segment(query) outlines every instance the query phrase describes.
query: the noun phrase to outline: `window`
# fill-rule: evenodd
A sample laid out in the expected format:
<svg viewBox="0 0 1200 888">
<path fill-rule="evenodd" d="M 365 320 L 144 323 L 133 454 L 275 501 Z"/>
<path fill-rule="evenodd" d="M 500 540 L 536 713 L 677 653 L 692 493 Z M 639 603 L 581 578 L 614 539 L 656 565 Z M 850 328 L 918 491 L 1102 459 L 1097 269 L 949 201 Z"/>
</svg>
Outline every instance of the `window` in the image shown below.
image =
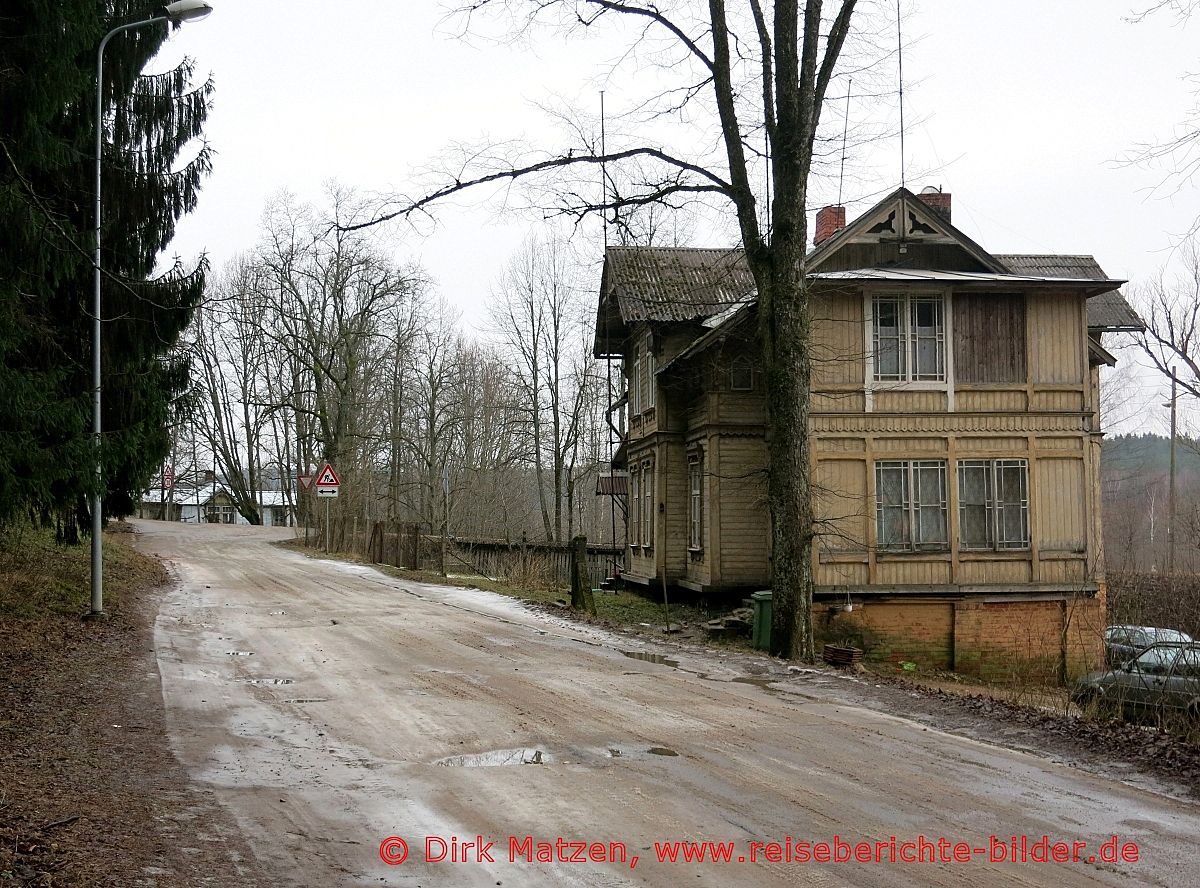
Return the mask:
<svg viewBox="0 0 1200 888">
<path fill-rule="evenodd" d="M 877 539 L 879 548 L 896 551 L 943 550 L 948 546 L 946 511 L 946 485 L 947 463 L 942 460 L 876 462 Z"/>
<path fill-rule="evenodd" d="M 629 519 L 628 541 L 631 547 L 639 545 L 641 537 L 640 526 L 641 507 L 640 488 L 640 472 L 637 467 L 631 467 L 629 475 L 628 515 Z"/>
<path fill-rule="evenodd" d="M 638 416 L 641 412 L 641 372 L 642 364 L 636 347 L 631 357 L 630 368 L 629 400 L 631 416 Z"/>
<path fill-rule="evenodd" d="M 959 528 L 960 547 L 965 550 L 1009 550 L 1029 548 L 1028 489 L 1028 465 L 1025 459 L 1001 459 L 997 460 L 965 460 L 958 463 Z"/>
<path fill-rule="evenodd" d="M 694 455 L 689 462 L 689 548 L 696 550 L 703 549 L 702 534 L 703 478 L 703 464 L 701 455 Z"/>
<path fill-rule="evenodd" d="M 642 472 L 642 495 L 643 511 L 641 525 L 641 543 L 643 547 L 652 547 L 654 543 L 655 518 L 654 511 L 654 470 L 652 462 L 643 463 Z"/>
<path fill-rule="evenodd" d="M 646 365 L 645 374 L 647 389 L 645 403 L 647 409 L 653 409 L 656 405 L 656 359 L 651 349 L 647 348 L 645 356 Z"/>
<path fill-rule="evenodd" d="M 752 360 L 745 356 L 738 356 L 733 359 L 730 366 L 730 390 L 735 391 L 754 391 L 754 368 Z"/>
<path fill-rule="evenodd" d="M 945 381 L 945 340 L 943 297 L 904 296 L 878 297 L 874 298 L 873 327 L 874 379 L 878 381 Z"/>
</svg>

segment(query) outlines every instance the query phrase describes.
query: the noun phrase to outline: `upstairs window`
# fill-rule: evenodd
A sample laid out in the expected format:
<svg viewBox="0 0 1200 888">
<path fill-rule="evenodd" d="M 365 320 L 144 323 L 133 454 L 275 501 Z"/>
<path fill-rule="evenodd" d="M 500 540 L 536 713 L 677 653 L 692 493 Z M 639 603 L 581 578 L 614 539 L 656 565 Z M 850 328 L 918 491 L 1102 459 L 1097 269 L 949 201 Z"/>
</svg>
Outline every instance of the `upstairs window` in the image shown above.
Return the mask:
<svg viewBox="0 0 1200 888">
<path fill-rule="evenodd" d="M 644 375 L 647 388 L 646 395 L 644 402 L 646 409 L 653 409 L 656 405 L 656 376 L 657 364 L 655 356 L 651 348 L 647 348 L 645 355 L 645 368 Z"/>
<path fill-rule="evenodd" d="M 942 297 L 905 295 L 875 297 L 873 305 L 873 334 L 874 380 L 895 382 L 945 381 L 945 338 L 944 305 Z"/>
<path fill-rule="evenodd" d="M 630 362 L 629 403 L 631 416 L 638 416 L 641 412 L 641 392 L 642 364 L 638 352 L 635 346 Z"/>
<path fill-rule="evenodd" d="M 934 551 L 948 549 L 947 522 L 947 464 L 945 460 L 877 461 L 876 469 L 877 542 L 880 550 L 897 551 Z"/>
<path fill-rule="evenodd" d="M 730 377 L 729 382 L 731 391 L 753 391 L 755 386 L 753 361 L 747 356 L 736 356 L 730 364 Z"/>
<path fill-rule="evenodd" d="M 960 548 L 967 550 L 1020 550 L 1029 548 L 1028 462 L 1023 459 L 1001 459 L 997 460 L 963 460 L 958 463 L 959 530 Z"/>
</svg>

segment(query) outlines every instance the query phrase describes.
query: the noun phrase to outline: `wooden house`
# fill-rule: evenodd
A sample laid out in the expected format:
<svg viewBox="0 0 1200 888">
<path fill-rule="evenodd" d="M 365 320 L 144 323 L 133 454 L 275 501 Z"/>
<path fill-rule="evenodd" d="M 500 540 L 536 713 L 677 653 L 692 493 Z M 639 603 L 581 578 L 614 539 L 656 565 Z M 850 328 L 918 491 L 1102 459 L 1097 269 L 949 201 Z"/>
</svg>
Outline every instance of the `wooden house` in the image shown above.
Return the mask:
<svg viewBox="0 0 1200 888">
<path fill-rule="evenodd" d="M 1141 323 L 1092 256 L 992 255 L 952 225 L 950 194 L 900 188 L 847 226 L 843 207 L 826 207 L 817 214 L 815 244 L 806 261 L 813 298 L 811 435 L 817 535 L 813 550 L 817 634 L 860 642 L 871 656 L 997 676 L 1021 668 L 1065 676 L 1099 660 L 1105 604 L 1098 475 L 1101 437 L 1097 367 L 1114 362 L 1100 340 L 1105 332 L 1138 328 Z M 770 529 L 766 495 L 765 392 L 754 283 L 740 250 L 621 248 L 607 250 L 597 314 L 595 354 L 623 362 L 626 437 L 613 464 L 628 471 L 626 581 L 654 585 L 662 582 L 707 594 L 771 586 Z"/>
</svg>

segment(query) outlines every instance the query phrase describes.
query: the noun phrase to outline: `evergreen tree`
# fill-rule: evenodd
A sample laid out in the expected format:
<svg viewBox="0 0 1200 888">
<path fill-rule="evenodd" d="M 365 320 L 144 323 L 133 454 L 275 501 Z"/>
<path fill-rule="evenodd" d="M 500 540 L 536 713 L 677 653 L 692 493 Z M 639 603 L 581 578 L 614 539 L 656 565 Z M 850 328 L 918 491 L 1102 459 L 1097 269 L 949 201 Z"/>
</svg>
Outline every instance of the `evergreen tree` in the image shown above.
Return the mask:
<svg viewBox="0 0 1200 888">
<path fill-rule="evenodd" d="M 95 480 L 90 405 L 91 385 L 92 204 L 95 125 L 95 59 L 100 39 L 115 25 L 147 17 L 156 7 L 134 0 L 8 0 L 0 14 L 0 219 L 5 229 L 0 241 L 0 524 L 27 510 L 81 518 Z M 166 22 L 114 36 L 105 51 L 102 261 L 102 355 L 104 499 L 107 514 L 126 514 L 168 449 L 168 416 L 186 384 L 188 367 L 172 355 L 172 347 L 188 322 L 203 290 L 205 262 L 186 270 L 178 261 L 165 275 L 153 276 L 158 258 L 171 241 L 178 219 L 195 207 L 200 182 L 211 166 L 207 145 L 181 165 L 181 158 L 202 132 L 213 87 L 210 79 L 195 87 L 190 61 L 164 74 L 145 76 L 142 72 L 169 34 Z"/>
</svg>

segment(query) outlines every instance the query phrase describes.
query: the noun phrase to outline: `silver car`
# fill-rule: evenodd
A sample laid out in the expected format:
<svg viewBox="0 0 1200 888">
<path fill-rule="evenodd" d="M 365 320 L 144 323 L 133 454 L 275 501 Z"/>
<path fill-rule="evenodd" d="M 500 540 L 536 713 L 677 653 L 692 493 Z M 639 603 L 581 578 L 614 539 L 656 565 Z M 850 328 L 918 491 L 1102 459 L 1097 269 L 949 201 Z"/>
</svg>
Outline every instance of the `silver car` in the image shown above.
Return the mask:
<svg viewBox="0 0 1200 888">
<path fill-rule="evenodd" d="M 1105 630 L 1105 641 L 1106 663 L 1111 666 L 1121 665 L 1133 658 L 1148 646 L 1158 642 L 1193 642 L 1193 638 L 1187 634 L 1176 630 L 1156 627 L 1129 625 L 1112 625 Z"/>
<path fill-rule="evenodd" d="M 1151 645 L 1126 662 L 1108 671 L 1091 673 L 1079 680 L 1072 692 L 1072 700 L 1078 704 L 1116 713 L 1129 720 L 1184 716 L 1194 722 L 1200 722 L 1200 643 L 1160 642 Z"/>
</svg>

